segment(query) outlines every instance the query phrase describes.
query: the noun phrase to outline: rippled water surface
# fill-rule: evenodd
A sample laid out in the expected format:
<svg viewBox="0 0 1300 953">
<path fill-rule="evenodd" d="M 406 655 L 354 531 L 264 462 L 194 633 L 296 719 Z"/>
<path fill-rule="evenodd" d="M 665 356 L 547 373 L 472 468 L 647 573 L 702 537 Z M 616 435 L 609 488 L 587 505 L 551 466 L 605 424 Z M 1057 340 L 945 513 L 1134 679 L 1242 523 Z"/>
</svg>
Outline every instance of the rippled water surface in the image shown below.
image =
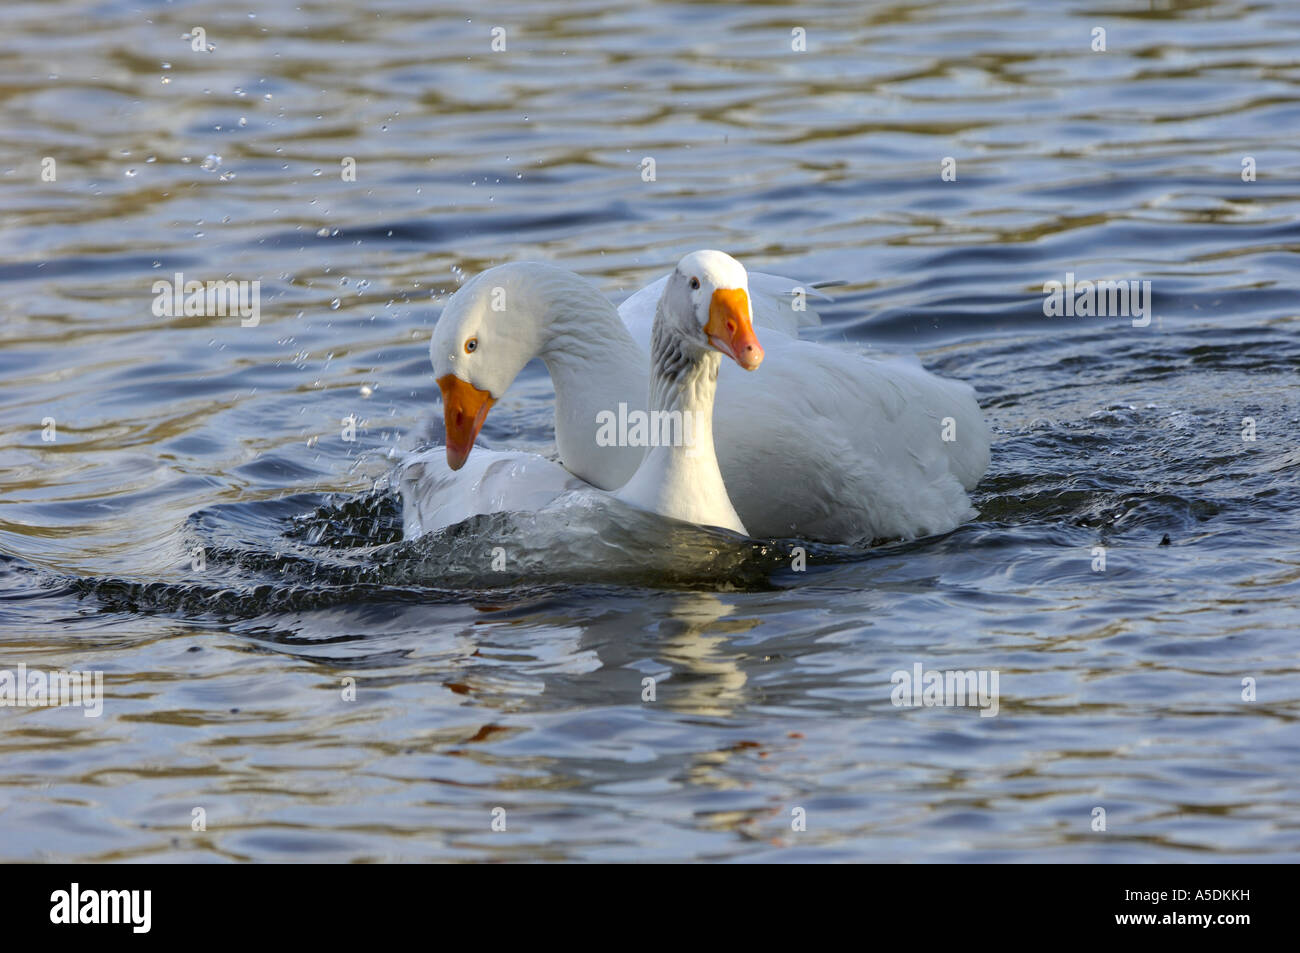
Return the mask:
<svg viewBox="0 0 1300 953">
<path fill-rule="evenodd" d="M 456 5 L 433 2 L 6 2 L 0 24 L 0 666 L 103 671 L 104 715 L 40 708 L 0 709 L 0 859 L 111 860 L 1293 860 L 1300 857 L 1300 491 L 1296 254 L 1300 249 L 1300 7 L 1279 2 L 664 4 L 587 2 Z M 811 548 L 807 572 L 791 571 L 783 544 L 739 542 L 681 529 L 677 577 L 616 538 L 604 578 L 574 578 L 563 562 L 487 586 L 463 571 L 471 555 L 527 526 L 490 517 L 433 540 L 407 542 L 385 478 L 400 455 L 441 433 L 426 344 L 446 294 L 468 275 L 505 260 L 542 257 L 584 273 L 620 300 L 696 247 L 722 247 L 753 267 L 813 280 L 846 279 L 816 336 L 842 347 L 916 351 L 937 371 L 972 382 L 996 431 L 992 467 L 974 496 L 981 516 L 947 536 L 856 551 Z M 1067 276 L 1151 280 L 1153 322 L 1043 315 L 1042 285 Z M 890 676 L 914 666 L 999 672 L 1000 712 L 893 706 Z M 152 282 L 173 276 L 261 281 L 262 319 L 154 315 Z M 488 445 L 553 450 L 551 384 L 539 365 L 527 370 L 484 428 Z"/>
</svg>

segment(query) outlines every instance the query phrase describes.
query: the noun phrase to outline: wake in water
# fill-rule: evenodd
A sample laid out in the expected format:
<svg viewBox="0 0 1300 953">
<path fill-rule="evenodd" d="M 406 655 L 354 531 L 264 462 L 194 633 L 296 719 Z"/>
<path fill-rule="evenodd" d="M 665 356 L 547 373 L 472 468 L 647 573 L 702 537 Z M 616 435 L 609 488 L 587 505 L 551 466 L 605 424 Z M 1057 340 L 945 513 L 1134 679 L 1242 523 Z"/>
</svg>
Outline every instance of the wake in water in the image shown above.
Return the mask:
<svg viewBox="0 0 1300 953">
<path fill-rule="evenodd" d="M 665 519 L 603 495 L 581 495 L 535 513 L 483 514 L 414 540 L 404 539 L 401 502 L 391 488 L 399 467 L 362 495 L 304 494 L 208 507 L 189 516 L 180 541 L 184 551 L 203 550 L 205 564 L 201 571 L 185 565 L 169 578 L 148 580 L 57 573 L 11 558 L 0 573 L 0 614 L 71 592 L 109 611 L 155 612 L 195 619 L 231 620 L 365 602 L 500 603 L 589 586 L 759 591 L 802 582 L 800 558 L 811 571 L 923 550 L 955 560 L 990 534 L 1021 540 L 1039 538 L 1057 546 L 1070 566 L 1099 542 L 1157 547 L 1247 531 L 1286 539 L 1293 533 L 1299 455 L 1281 435 L 1295 432 L 1294 368 L 1300 357 L 1300 340 L 1288 335 L 1206 330 L 1184 332 L 1181 354 L 1167 342 L 1135 363 L 1127 342 L 1054 364 L 1046 355 L 1031 393 L 1004 372 L 1005 356 L 991 347 L 973 367 L 1000 433 L 993 468 L 974 496 L 981 518 L 948 537 L 859 548 L 823 546 L 792 540 L 763 541 Z M 1177 372 L 1187 362 L 1216 371 L 1216 390 L 1208 394 L 1199 378 Z M 1263 422 L 1259 441 L 1244 443 L 1237 431 L 1244 416 Z M 1089 395 L 1099 386 L 1133 400 L 1099 405 Z"/>
<path fill-rule="evenodd" d="M 497 513 L 481 515 L 411 541 L 403 539 L 400 500 L 382 487 L 361 496 L 296 495 L 278 500 L 217 505 L 191 515 L 186 532 L 186 551 L 203 551 L 203 569 L 190 568 L 172 580 L 136 581 L 102 576 L 47 581 L 99 602 L 105 610 L 178 614 L 194 619 L 233 620 L 377 600 L 424 603 L 516 600 L 559 589 L 600 586 L 750 591 L 774 588 L 772 576 L 792 569 L 792 562 L 825 564 L 862 555 L 846 549 L 787 541 L 758 541 L 730 533 L 669 520 L 596 495 L 581 495 L 537 513 Z"/>
</svg>

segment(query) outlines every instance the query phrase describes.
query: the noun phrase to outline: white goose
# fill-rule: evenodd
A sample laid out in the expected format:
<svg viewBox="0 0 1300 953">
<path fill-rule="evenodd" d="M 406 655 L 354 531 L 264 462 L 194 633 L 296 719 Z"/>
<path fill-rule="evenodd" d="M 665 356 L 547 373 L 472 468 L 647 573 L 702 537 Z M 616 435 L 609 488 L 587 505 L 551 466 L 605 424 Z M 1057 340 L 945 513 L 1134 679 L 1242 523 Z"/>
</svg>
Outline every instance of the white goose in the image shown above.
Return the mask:
<svg viewBox="0 0 1300 953">
<path fill-rule="evenodd" d="M 662 284 L 651 333 L 649 404 L 655 420 L 666 420 L 664 432 L 674 439 L 659 443 L 643 456 L 633 476 L 612 495 L 630 505 L 673 518 L 748 534 L 727 493 L 713 446 L 712 415 L 721 357 L 724 353 L 746 370 L 756 370 L 765 354 L 752 329 L 743 269 L 723 267 L 699 254 L 686 256 Z M 400 479 L 406 535 L 414 537 L 479 513 L 507 510 L 534 512 L 570 490 L 592 489 L 559 466 L 532 453 L 483 451 L 474 459 L 486 461 L 469 470 L 451 469 L 454 451 L 448 446 L 445 464 L 440 449 L 422 454 L 403 465 Z M 476 353 L 477 344 L 465 351 Z"/>
<path fill-rule="evenodd" d="M 740 520 L 754 535 L 854 542 L 946 532 L 975 514 L 966 494 L 980 479 L 989 461 L 989 432 L 970 386 L 934 376 L 909 359 L 872 359 L 854 351 L 796 339 L 800 317 L 772 291 L 795 283 L 767 276 L 768 290 L 733 306 L 765 329 L 766 367 L 754 378 L 724 364 L 714 416 L 718 423 L 716 450 L 721 474 Z M 526 262 L 496 266 L 469 281 L 449 299 L 432 337 L 431 358 L 444 402 L 448 464 L 454 471 L 464 466 L 488 411 L 529 361 L 539 356 L 548 367 L 556 392 L 556 443 L 562 465 L 572 476 L 604 490 L 627 484 L 645 454 L 644 447 L 608 442 L 600 431 L 609 414 L 646 410 L 648 357 L 632 333 L 644 336 L 647 289 L 630 298 L 621 315 L 595 286 L 576 275 L 547 264 Z M 701 271 L 724 277 L 716 289 L 748 289 L 743 266 L 720 251 L 701 251 L 686 257 Z M 492 495 L 477 492 L 474 478 L 454 492 L 476 513 Z M 516 466 L 508 454 L 488 461 L 479 472 Z M 451 474 L 443 474 L 442 485 L 457 485 Z"/>
</svg>

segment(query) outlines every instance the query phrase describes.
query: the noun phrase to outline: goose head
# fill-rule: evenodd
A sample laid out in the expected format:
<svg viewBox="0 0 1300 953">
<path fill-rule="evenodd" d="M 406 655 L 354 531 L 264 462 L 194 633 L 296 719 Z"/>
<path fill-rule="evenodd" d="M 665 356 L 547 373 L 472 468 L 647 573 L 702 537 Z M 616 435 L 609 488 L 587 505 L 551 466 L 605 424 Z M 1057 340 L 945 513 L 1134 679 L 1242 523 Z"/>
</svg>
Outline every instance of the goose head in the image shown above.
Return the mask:
<svg viewBox="0 0 1300 953">
<path fill-rule="evenodd" d="M 743 266 L 730 256 L 718 251 L 706 250 L 691 253 L 681 259 L 664 289 L 659 319 L 688 346 L 698 353 L 711 348 L 725 354 L 746 370 L 756 370 L 763 360 L 764 352 L 755 335 L 752 324 L 752 309 L 748 293 L 748 276 Z"/>
<path fill-rule="evenodd" d="M 540 263 L 522 262 L 497 266 L 480 273 L 457 290 L 448 301 L 431 337 L 430 357 L 443 400 L 448 464 L 453 471 L 462 468 L 491 407 L 503 395 L 523 367 L 540 352 L 544 321 L 552 303 L 545 291 L 561 276 L 569 275 L 560 269 Z"/>
</svg>

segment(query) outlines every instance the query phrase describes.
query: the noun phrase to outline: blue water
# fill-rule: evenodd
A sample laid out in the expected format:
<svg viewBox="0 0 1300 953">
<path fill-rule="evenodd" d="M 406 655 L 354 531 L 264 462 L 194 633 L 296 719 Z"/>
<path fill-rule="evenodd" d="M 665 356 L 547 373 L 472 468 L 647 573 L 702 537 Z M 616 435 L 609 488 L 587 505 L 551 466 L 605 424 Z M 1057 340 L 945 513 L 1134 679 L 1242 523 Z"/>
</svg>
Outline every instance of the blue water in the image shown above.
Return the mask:
<svg viewBox="0 0 1300 953">
<path fill-rule="evenodd" d="M 441 2 L 55 3 L 6 3 L 0 24 L 0 666 L 103 671 L 105 712 L 0 707 L 0 860 L 486 860 L 1278 861 L 1300 858 L 1300 536 L 1300 328 L 1295 290 L 1300 200 L 1300 9 L 1289 3 L 820 3 L 796 6 L 541 2 L 474 12 Z M 811 548 L 807 572 L 792 572 L 781 546 L 683 536 L 677 544 L 718 557 L 706 572 L 670 579 L 652 559 L 604 579 L 515 576 L 491 586 L 457 572 L 458 556 L 513 531 L 507 519 L 416 546 L 400 540 L 400 514 L 383 481 L 402 454 L 438 436 L 440 412 L 426 344 L 448 291 L 492 263 L 538 257 L 583 273 L 620 300 L 697 247 L 723 248 L 757 270 L 845 282 L 815 336 L 835 346 L 914 351 L 935 371 L 973 383 L 995 432 L 992 468 L 973 496 L 980 517 L 949 535 L 853 552 Z M 1045 316 L 1043 283 L 1078 278 L 1150 280 L 1155 318 L 1143 329 L 1124 319 Z M 262 321 L 154 315 L 152 282 L 179 272 L 197 280 L 260 280 Z M 528 369 L 487 420 L 485 443 L 552 452 L 552 391 L 541 365 Z M 999 673 L 999 711 L 893 705 L 892 674 L 922 668 Z M 195 53 L 183 35 L 199 24 L 214 50 Z M 340 422 L 353 414 L 359 439 L 343 442 Z"/>
</svg>

